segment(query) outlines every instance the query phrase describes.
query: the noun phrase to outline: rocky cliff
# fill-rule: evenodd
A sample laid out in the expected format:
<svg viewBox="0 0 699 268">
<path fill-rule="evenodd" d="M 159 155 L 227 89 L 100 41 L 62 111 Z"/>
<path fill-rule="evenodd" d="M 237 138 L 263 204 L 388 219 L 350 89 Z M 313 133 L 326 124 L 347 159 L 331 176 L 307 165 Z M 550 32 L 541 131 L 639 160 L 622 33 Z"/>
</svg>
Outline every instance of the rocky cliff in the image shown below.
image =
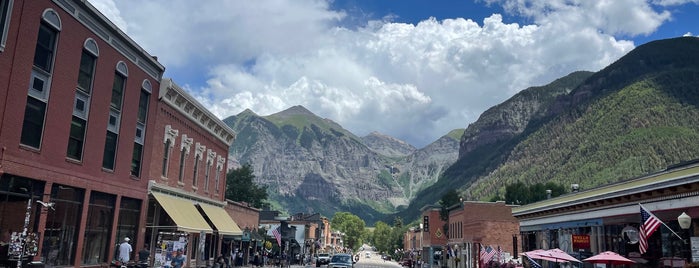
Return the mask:
<svg viewBox="0 0 699 268">
<path fill-rule="evenodd" d="M 349 211 L 372 223 L 387 213 L 395 212 L 397 207 L 408 203 L 422 184 L 436 181 L 441 171 L 454 162 L 458 155 L 458 140 L 451 136 L 446 136 L 419 150 L 398 139 L 375 132 L 361 139 L 331 120 L 320 118 L 301 106 L 294 106 L 284 111 L 267 116 L 260 116 L 249 110 L 223 120 L 237 132 L 237 137 L 231 148 L 231 158 L 240 164 L 249 163 L 253 168 L 257 183 L 268 186 L 271 200 L 276 208 L 290 213 L 303 212 L 319 212 L 326 216 L 331 216 L 337 211 Z"/>
</svg>

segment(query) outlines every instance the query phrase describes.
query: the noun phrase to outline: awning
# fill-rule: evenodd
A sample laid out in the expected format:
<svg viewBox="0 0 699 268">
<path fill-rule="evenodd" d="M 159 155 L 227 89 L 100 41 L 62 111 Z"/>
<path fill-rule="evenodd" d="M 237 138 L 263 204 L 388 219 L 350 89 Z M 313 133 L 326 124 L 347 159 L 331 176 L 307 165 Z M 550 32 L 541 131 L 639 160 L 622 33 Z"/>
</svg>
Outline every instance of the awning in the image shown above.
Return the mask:
<svg viewBox="0 0 699 268">
<path fill-rule="evenodd" d="M 231 218 L 225 210 L 221 207 L 214 206 L 200 203 L 199 205 L 217 229 L 219 234 L 228 235 L 232 235 L 239 236 L 243 234 L 242 230 L 238 226 L 236 222 Z"/>
<path fill-rule="evenodd" d="M 153 191 L 152 194 L 159 204 L 160 204 L 177 226 L 177 230 L 187 232 L 199 232 L 203 231 L 207 233 L 212 233 L 213 231 L 206 221 L 195 207 L 193 201 L 188 200 Z"/>
</svg>

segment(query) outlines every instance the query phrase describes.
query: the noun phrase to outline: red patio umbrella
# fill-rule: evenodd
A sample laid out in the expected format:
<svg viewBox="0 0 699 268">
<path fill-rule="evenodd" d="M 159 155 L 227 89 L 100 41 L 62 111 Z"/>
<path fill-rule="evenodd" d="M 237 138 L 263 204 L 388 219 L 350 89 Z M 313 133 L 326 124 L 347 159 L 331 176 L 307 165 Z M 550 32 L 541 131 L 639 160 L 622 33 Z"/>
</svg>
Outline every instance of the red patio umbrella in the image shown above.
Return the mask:
<svg viewBox="0 0 699 268">
<path fill-rule="evenodd" d="M 585 259 L 584 260 L 584 261 L 594 263 L 604 263 L 609 265 L 616 264 L 633 264 L 636 262 L 611 251 L 606 251 Z"/>
<path fill-rule="evenodd" d="M 536 258 L 557 262 L 580 262 L 579 260 L 563 251 L 557 248 L 552 249 L 538 252 L 536 252 L 532 253 L 532 255 L 528 255 L 532 258 Z"/>
<path fill-rule="evenodd" d="M 556 259 L 538 255 L 547 251 L 542 249 L 538 249 L 536 250 L 530 251 L 521 253 L 521 255 L 525 255 L 529 257 L 529 258 L 536 259 L 551 261 L 557 262 L 556 261 Z"/>
</svg>

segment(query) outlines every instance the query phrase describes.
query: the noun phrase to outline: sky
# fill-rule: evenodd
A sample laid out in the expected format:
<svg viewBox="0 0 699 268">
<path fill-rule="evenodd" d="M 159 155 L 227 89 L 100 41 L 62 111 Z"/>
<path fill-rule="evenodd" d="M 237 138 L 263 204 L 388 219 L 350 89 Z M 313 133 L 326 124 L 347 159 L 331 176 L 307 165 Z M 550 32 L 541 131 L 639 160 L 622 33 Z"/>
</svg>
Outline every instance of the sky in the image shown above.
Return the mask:
<svg viewBox="0 0 699 268">
<path fill-rule="evenodd" d="M 335 121 L 356 135 L 363 136 L 375 131 L 403 140 L 418 148 L 424 147 L 454 129 L 463 128 L 476 121 L 485 110 L 502 102 L 527 87 L 544 85 L 575 71 L 599 71 L 636 47 L 653 40 L 699 35 L 699 0 L 332 0 L 148 0 L 88 0 L 100 11 L 148 53 L 157 57 L 166 68 L 165 74 L 222 120 L 248 109 L 263 117 L 300 104 L 318 116 Z"/>
</svg>

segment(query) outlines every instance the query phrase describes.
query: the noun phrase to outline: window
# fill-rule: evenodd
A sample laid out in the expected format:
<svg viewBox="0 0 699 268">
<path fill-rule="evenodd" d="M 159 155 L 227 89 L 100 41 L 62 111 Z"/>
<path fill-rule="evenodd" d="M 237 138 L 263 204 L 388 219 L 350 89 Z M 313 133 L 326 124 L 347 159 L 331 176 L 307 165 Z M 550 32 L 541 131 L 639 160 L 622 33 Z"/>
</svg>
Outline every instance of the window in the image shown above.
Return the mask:
<svg viewBox="0 0 699 268">
<path fill-rule="evenodd" d="M 119 213 L 116 231 L 116 236 L 117 241 L 122 241 L 124 237 L 128 237 L 132 239 L 131 242 L 132 245 L 137 245 L 139 244 L 137 240 L 138 238 L 139 224 L 141 208 L 142 201 L 138 199 L 134 199 L 126 197 L 122 197 L 119 210 Z M 134 248 L 134 253 L 138 250 Z M 146 241 L 148 240 L 148 236 L 146 236 Z"/>
<path fill-rule="evenodd" d="M 0 0 L 0 52 L 4 51 L 6 43 L 9 27 L 12 8 L 13 0 Z"/>
<path fill-rule="evenodd" d="M 220 191 L 220 175 L 221 171 L 218 167 L 215 172 L 215 192 L 217 195 Z"/>
<path fill-rule="evenodd" d="M 125 71 L 126 65 L 122 62 L 117 63 L 117 70 L 115 73 L 112 90 L 112 94 L 109 113 L 106 138 L 103 157 L 103 168 L 111 170 L 114 170 L 118 140 L 119 129 L 121 117 L 122 102 L 124 89 L 126 82 L 127 71 Z"/>
<path fill-rule="evenodd" d="M 30 79 L 27 101 L 22 126 L 22 132 L 20 140 L 21 144 L 36 148 L 40 148 L 45 118 L 50 86 L 50 80 L 56 42 L 60 28 L 60 21 L 55 11 L 49 9 L 44 12 L 43 20 L 39 28 L 33 63 L 33 68 Z M 3 1 L 3 9 L 7 3 Z"/>
<path fill-rule="evenodd" d="M 209 163 L 207 163 L 205 171 L 205 191 L 209 192 L 209 180 L 210 172 L 212 165 Z"/>
<path fill-rule="evenodd" d="M 184 148 L 182 148 L 180 156 L 179 167 L 179 171 L 178 180 L 179 182 L 183 182 L 184 178 L 184 176 L 185 160 L 186 156 Z"/>
<path fill-rule="evenodd" d="M 74 266 L 75 262 L 75 252 L 80 249 L 77 248 L 78 232 L 74 230 L 79 230 L 82 216 L 82 211 L 84 195 L 84 190 L 56 184 L 52 184 L 50 202 L 53 202 L 55 210 L 47 210 L 46 223 L 43 248 L 41 255 L 45 261 L 43 262 L 48 266 Z"/>
<path fill-rule="evenodd" d="M 209 149 L 208 151 L 207 149 L 207 155 L 205 173 L 205 191 L 208 192 L 209 190 L 210 181 L 211 169 L 216 158 L 216 154 L 213 150 Z"/>
<path fill-rule="evenodd" d="M 200 156 L 199 155 L 195 155 L 195 158 L 193 172 L 193 186 L 196 187 L 197 187 L 198 183 L 197 179 L 198 175 L 198 170 L 199 166 Z"/>
<path fill-rule="evenodd" d="M 171 148 L 174 146 L 175 140 L 178 134 L 178 130 L 172 129 L 172 125 L 165 125 L 164 142 L 162 170 L 162 177 L 167 177 L 168 173 L 169 164 L 169 160 L 171 155 Z"/>
<path fill-rule="evenodd" d="M 192 142 L 193 144 L 193 139 L 186 136 L 188 135 L 184 134 L 183 133 L 180 148 L 181 153 L 180 158 L 179 168 L 178 181 L 181 183 L 185 182 L 184 181 L 184 172 L 186 164 L 186 158 L 189 154 L 191 146 Z"/>
<path fill-rule="evenodd" d="M 50 73 L 54 56 L 54 53 L 57 36 L 57 32 L 52 28 L 44 24 L 41 24 L 38 35 L 37 42 L 35 49 L 34 66 L 46 72 Z"/>
<path fill-rule="evenodd" d="M 90 195 L 90 199 L 88 207 L 87 219 L 84 234 L 84 239 L 82 251 L 82 260 L 81 264 L 86 265 L 94 265 L 108 262 L 108 256 L 111 249 L 112 249 L 110 241 L 115 210 L 116 196 L 94 191 Z"/>
<path fill-rule="evenodd" d="M 162 166 L 163 170 L 162 171 L 162 175 L 163 177 L 167 177 L 168 162 L 170 155 L 170 148 L 172 147 L 171 142 L 170 140 L 166 140 L 165 143 L 163 157 L 163 162 Z"/>
<path fill-rule="evenodd" d="M 147 117 L 150 95 L 147 91 L 142 89 L 139 101 L 139 105 L 138 109 L 136 131 L 134 143 L 134 148 L 132 156 L 131 173 L 132 176 L 139 177 L 141 168 L 142 157 L 142 153 L 145 136 L 146 119 Z"/>
<path fill-rule="evenodd" d="M 220 193 L 221 183 L 221 179 L 220 179 L 222 171 L 224 168 L 225 163 L 226 159 L 220 155 L 217 156 L 216 165 L 216 171 L 215 178 L 216 186 L 215 190 L 216 194 Z"/>
<path fill-rule="evenodd" d="M 92 89 L 92 83 L 94 76 L 95 63 L 97 58 L 98 53 L 97 44 L 92 38 L 86 40 L 81 56 L 77 86 L 75 97 L 67 151 L 67 157 L 80 161 L 82 160 L 83 149 L 89 111 L 90 100 Z"/>
<path fill-rule="evenodd" d="M 94 75 L 94 68 L 96 60 L 96 57 L 87 51 L 83 50 L 81 57 L 79 69 L 78 82 L 78 88 L 87 93 L 90 94 L 92 86 L 92 82 Z"/>
</svg>

